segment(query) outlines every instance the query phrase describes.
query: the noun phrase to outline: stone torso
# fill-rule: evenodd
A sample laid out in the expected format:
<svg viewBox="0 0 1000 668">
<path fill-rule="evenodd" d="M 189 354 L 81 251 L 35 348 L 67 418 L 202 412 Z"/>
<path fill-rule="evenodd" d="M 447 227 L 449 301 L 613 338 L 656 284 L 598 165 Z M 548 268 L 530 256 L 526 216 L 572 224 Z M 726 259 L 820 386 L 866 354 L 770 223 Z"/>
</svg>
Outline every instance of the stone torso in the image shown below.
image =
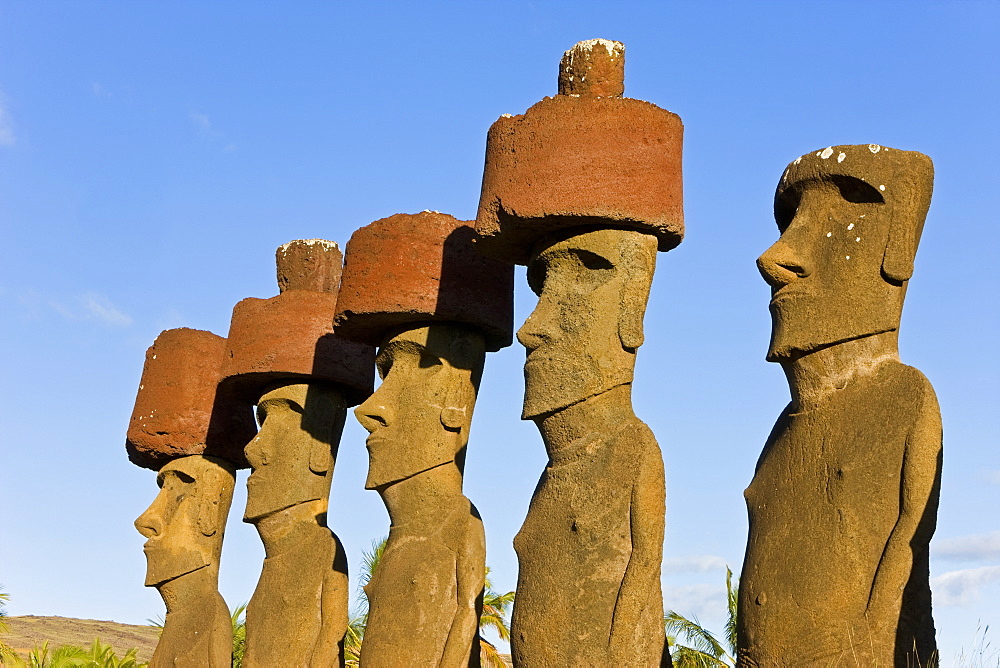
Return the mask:
<svg viewBox="0 0 1000 668">
<path fill-rule="evenodd" d="M 753 481 L 745 492 L 750 518 L 750 532 L 740 591 L 740 624 L 745 645 L 740 652 L 740 666 L 843 665 L 894 665 L 895 624 L 892 629 L 874 629 L 865 616 L 884 550 L 901 514 L 900 497 L 908 437 L 930 385 L 916 370 L 891 361 L 869 376 L 856 377 L 812 411 L 793 414 L 788 408 L 779 419 L 761 455 Z M 927 544 L 913 544 L 914 573 L 926 560 Z M 908 568 L 898 587 L 913 586 Z M 912 638 L 919 630 L 902 628 L 898 631 Z M 925 571 L 921 587 L 928 589 Z"/>
<path fill-rule="evenodd" d="M 232 627 L 228 609 L 222 597 L 217 593 L 205 597 L 204 604 L 196 608 L 167 614 L 162 633 L 150 662 L 151 668 L 227 668 L 231 666 L 232 652 Z"/>
<path fill-rule="evenodd" d="M 337 538 L 324 526 L 314 525 L 285 538 L 294 538 L 294 543 L 284 539 L 278 546 L 261 534 L 267 553 L 257 587 L 247 609 L 247 641 L 244 666 L 261 668 L 280 665 L 311 666 L 331 666 L 342 665 L 338 644 L 343 637 L 347 619 L 347 575 L 334 567 L 337 553 Z"/>
<path fill-rule="evenodd" d="M 663 466 L 659 448 L 647 426 L 633 416 L 611 434 L 591 433 L 550 454 L 550 461 L 542 475 L 523 526 L 514 541 L 520 564 L 518 591 L 512 622 L 512 650 L 516 666 L 594 666 L 615 665 L 660 666 L 663 649 L 662 599 L 657 558 L 655 576 L 641 581 L 623 582 L 633 554 L 632 509 L 638 487 L 658 481 L 659 535 L 650 539 L 662 545 L 663 489 Z M 633 588 L 640 588 L 646 601 L 632 634 L 627 663 L 614 663 L 609 645 L 618 599 L 636 593 Z M 544 633 L 532 628 L 536 625 L 544 626 Z"/>
<path fill-rule="evenodd" d="M 459 569 L 470 567 L 463 555 L 467 554 L 474 560 L 485 540 L 482 522 L 469 511 L 476 511 L 471 503 L 442 519 L 437 529 L 431 532 L 405 524 L 392 527 L 377 569 L 365 589 L 370 605 L 361 658 L 363 665 L 375 668 L 382 666 L 444 666 L 443 658 L 453 624 L 461 610 L 475 610 L 482 585 L 474 592 L 462 592 L 459 582 Z M 477 667 L 479 640 L 477 635 L 470 641 Z M 459 663 L 450 668 L 472 665 L 467 651 Z"/>
</svg>

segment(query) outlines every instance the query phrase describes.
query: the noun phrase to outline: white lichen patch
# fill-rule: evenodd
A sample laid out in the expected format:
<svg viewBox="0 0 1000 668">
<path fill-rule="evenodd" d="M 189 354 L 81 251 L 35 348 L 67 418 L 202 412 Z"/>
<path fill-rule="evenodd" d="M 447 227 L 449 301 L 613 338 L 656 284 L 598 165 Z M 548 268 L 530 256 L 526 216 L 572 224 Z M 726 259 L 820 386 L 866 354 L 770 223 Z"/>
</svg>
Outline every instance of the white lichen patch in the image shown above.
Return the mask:
<svg viewBox="0 0 1000 668">
<path fill-rule="evenodd" d="M 885 191 L 885 187 L 884 185 L 880 185 L 879 188 L 880 191 Z"/>
<path fill-rule="evenodd" d="M 875 154 L 879 152 L 883 148 L 879 145 L 873 144 L 869 144 L 868 147 L 869 151 L 873 154 Z"/>
<path fill-rule="evenodd" d="M 801 163 L 802 157 L 802 155 L 794 160 L 793 164 L 797 165 Z"/>
<path fill-rule="evenodd" d="M 503 113 L 505 114 L 501 114 L 501 118 L 512 118 L 513 116 L 514 115 L 507 113 Z"/>
<path fill-rule="evenodd" d="M 837 159 L 838 163 L 841 163 L 846 157 L 846 153 L 841 151 L 838 155 Z"/>
<path fill-rule="evenodd" d="M 855 241 L 858 242 L 860 242 L 861 238 L 860 237 L 856 237 Z"/>
<path fill-rule="evenodd" d="M 282 245 L 278 249 L 279 253 L 286 254 L 293 245 L 319 246 L 324 249 L 329 250 L 340 249 L 337 243 L 333 241 L 322 239 L 301 239 L 299 240 L 294 240 Z"/>
<path fill-rule="evenodd" d="M 851 259 L 851 256 L 847 255 L 849 256 L 845 256 L 846 261 Z"/>
<path fill-rule="evenodd" d="M 584 50 L 591 51 L 598 46 L 603 46 L 607 51 L 609 56 L 614 57 L 617 52 L 620 56 L 624 51 L 624 44 L 618 41 L 598 38 L 578 42 L 573 48 L 566 52 L 572 60 L 572 52 L 578 50 Z"/>
<path fill-rule="evenodd" d="M 819 153 L 820 157 L 825 160 L 832 156 L 833 152 L 833 147 L 828 147 Z"/>
<path fill-rule="evenodd" d="M 826 237 L 832 237 L 832 232 L 827 232 Z"/>
<path fill-rule="evenodd" d="M 422 213 L 426 213 L 439 214 L 442 212 L 435 210 L 430 210 L 426 209 L 421 212 Z"/>
<path fill-rule="evenodd" d="M 847 226 L 848 231 L 849 230 L 851 230 L 856 226 L 854 225 L 856 224 L 852 223 Z"/>
</svg>

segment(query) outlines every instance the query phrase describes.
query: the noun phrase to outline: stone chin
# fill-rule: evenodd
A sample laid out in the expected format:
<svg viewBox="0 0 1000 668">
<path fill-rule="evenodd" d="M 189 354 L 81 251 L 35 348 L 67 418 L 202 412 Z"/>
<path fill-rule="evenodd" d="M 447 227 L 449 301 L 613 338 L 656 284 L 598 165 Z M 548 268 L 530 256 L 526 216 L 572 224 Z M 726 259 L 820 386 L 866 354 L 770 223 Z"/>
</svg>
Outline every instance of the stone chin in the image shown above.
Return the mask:
<svg viewBox="0 0 1000 668">
<path fill-rule="evenodd" d="M 800 299 L 793 300 L 785 299 L 778 303 L 771 303 L 770 308 L 772 319 L 772 333 L 766 360 L 770 362 L 788 362 L 818 350 L 842 343 L 898 329 L 889 317 L 866 317 L 855 312 L 836 313 L 831 309 L 816 308 Z"/>
<path fill-rule="evenodd" d="M 532 354 L 524 366 L 525 394 L 521 420 L 533 420 L 572 406 L 632 380 L 632 367 L 610 378 L 601 373 L 594 359 L 588 358 L 581 360 L 579 356 L 554 355 L 537 356 Z"/>
<path fill-rule="evenodd" d="M 399 447 L 389 447 L 387 451 L 398 456 L 394 457 L 374 454 L 369 450 L 369 470 L 364 489 L 372 490 L 405 480 L 419 474 L 446 464 L 455 462 L 456 454 L 451 444 L 442 444 L 437 448 L 432 448 L 420 457 L 421 453 L 411 451 L 410 455 L 417 455 L 417 457 L 398 458 Z M 386 445 L 383 441 L 382 448 Z"/>
<path fill-rule="evenodd" d="M 147 570 L 144 586 L 157 586 L 196 571 L 209 565 L 209 561 L 200 551 L 192 549 L 186 549 L 179 552 L 173 549 L 147 545 L 144 549 L 147 561 Z"/>
</svg>

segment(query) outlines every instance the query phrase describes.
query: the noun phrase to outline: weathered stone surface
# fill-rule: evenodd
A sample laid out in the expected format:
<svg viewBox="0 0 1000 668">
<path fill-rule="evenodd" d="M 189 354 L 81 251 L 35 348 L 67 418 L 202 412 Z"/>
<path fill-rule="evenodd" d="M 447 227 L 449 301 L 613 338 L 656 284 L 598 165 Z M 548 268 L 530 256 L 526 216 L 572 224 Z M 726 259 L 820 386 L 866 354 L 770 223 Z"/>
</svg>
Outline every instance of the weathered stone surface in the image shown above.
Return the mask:
<svg viewBox="0 0 1000 668">
<path fill-rule="evenodd" d="M 602 39 L 593 39 L 580 42 L 565 52 L 561 61 L 558 82 L 558 94 L 563 95 L 585 95 L 621 97 L 624 93 L 624 80 L 625 46 L 620 42 Z"/>
<path fill-rule="evenodd" d="M 410 328 L 388 339 L 376 358 L 384 382 L 366 402 L 355 409 L 355 415 L 370 434 L 367 443 L 371 463 L 366 488 L 378 490 L 392 519 L 389 535 L 379 566 L 365 590 L 369 600 L 369 613 L 361 657 L 362 666 L 429 666 L 452 667 L 479 666 L 478 625 L 485 574 L 485 536 L 479 513 L 462 491 L 464 463 L 474 405 L 485 358 L 484 337 L 465 327 L 443 323 Z"/>
<path fill-rule="evenodd" d="M 773 327 L 768 359 L 782 364 L 793 398 L 772 430 L 746 494 L 751 528 L 741 581 L 738 620 L 738 658 L 740 666 L 829 665 L 936 665 L 928 560 L 929 542 L 935 528 L 941 465 L 941 420 L 933 389 L 922 373 L 899 362 L 897 336 L 905 291 L 931 194 L 933 173 L 930 159 L 921 154 L 871 145 L 831 147 L 803 156 L 789 165 L 778 187 L 774 212 L 782 237 L 757 260 L 762 274 L 772 288 L 771 310 Z"/>
<path fill-rule="evenodd" d="M 261 430 L 245 450 L 253 470 L 247 482 L 248 496 L 244 521 L 255 524 L 267 554 L 258 584 L 248 606 L 246 619 L 247 637 L 243 665 L 249 668 L 281 666 L 343 666 L 343 638 L 348 624 L 348 579 L 346 555 L 338 538 L 327 528 L 328 497 L 347 406 L 342 389 L 314 382 L 281 386 L 262 395 L 257 407 Z"/>
<path fill-rule="evenodd" d="M 537 103 L 523 115 L 499 118 L 489 130 L 482 190 L 476 224 L 480 250 L 490 256 L 525 265 L 536 242 L 551 233 L 577 227 L 616 227 L 641 231 L 658 236 L 660 250 L 667 251 L 680 243 L 683 233 L 681 157 L 683 126 L 678 116 L 645 101 L 620 97 L 622 89 L 613 83 L 624 60 L 624 48 L 618 43 L 595 39 L 589 49 L 578 45 L 564 56 L 560 76 L 560 94 Z"/>
<path fill-rule="evenodd" d="M 527 518 L 514 543 L 520 566 L 511 629 L 512 656 L 516 666 L 658 666 L 670 664 L 663 625 L 663 604 L 660 581 L 665 508 L 664 471 L 661 452 L 650 429 L 633 414 L 631 388 L 636 351 L 643 341 L 643 317 L 655 265 L 657 239 L 650 234 L 606 228 L 540 244 L 528 267 L 529 280 L 540 302 L 517 335 L 526 349 L 524 419 L 533 419 L 541 432 L 549 458 L 530 505 Z"/>
<path fill-rule="evenodd" d="M 269 299 L 246 298 L 234 306 L 223 373 L 222 388 L 226 394 L 233 393 L 245 401 L 253 403 L 270 387 L 278 383 L 317 381 L 335 383 L 342 387 L 350 406 L 357 404 L 372 392 L 374 379 L 374 347 L 344 339 L 333 333 L 333 316 L 336 310 L 337 295 L 303 290 L 289 290 Z"/>
<path fill-rule="evenodd" d="M 338 335 L 373 345 L 381 344 L 387 332 L 420 323 L 443 322 L 468 325 L 482 332 L 486 339 L 487 350 L 494 351 L 511 344 L 513 329 L 513 265 L 481 256 L 474 247 L 475 232 L 470 223 L 439 212 L 426 211 L 416 214 L 398 214 L 376 221 L 354 233 L 347 245 L 345 269 L 336 318 Z"/>
<path fill-rule="evenodd" d="M 291 241 L 279 247 L 276 252 L 277 277 L 280 293 L 289 290 L 303 290 L 336 294 L 340 283 L 343 265 L 343 255 L 335 242 L 319 239 Z"/>
<path fill-rule="evenodd" d="M 219 565 L 226 521 L 234 490 L 235 472 L 232 464 L 222 459 L 197 455 L 190 455 L 167 462 L 160 470 L 157 481 L 161 489 L 153 503 L 135 522 L 136 529 L 148 539 L 144 547 L 147 560 L 146 586 L 155 586 L 161 594 L 167 609 L 162 634 L 150 663 L 154 668 L 170 666 L 225 668 L 231 665 L 232 647 L 232 627 L 228 607 L 218 591 Z"/>
<path fill-rule="evenodd" d="M 246 465 L 242 454 L 243 448 L 257 432 L 250 407 L 230 401 L 216 392 L 226 348 L 226 339 L 206 331 L 182 328 L 163 331 L 147 351 L 139 389 L 127 432 L 126 449 L 130 460 L 140 466 L 156 470 L 173 458 L 195 454 L 206 454 L 226 458 L 242 467 Z"/>
<path fill-rule="evenodd" d="M 374 347 L 343 339 L 333 333 L 333 318 L 337 308 L 342 256 L 335 242 L 314 239 L 291 241 L 276 250 L 280 295 L 269 299 L 248 298 L 241 301 L 234 307 L 231 323 L 221 386 L 222 393 L 253 404 L 269 388 L 277 384 L 317 381 L 333 383 L 341 387 L 349 405 L 356 405 L 372 393 L 374 378 Z"/>
</svg>

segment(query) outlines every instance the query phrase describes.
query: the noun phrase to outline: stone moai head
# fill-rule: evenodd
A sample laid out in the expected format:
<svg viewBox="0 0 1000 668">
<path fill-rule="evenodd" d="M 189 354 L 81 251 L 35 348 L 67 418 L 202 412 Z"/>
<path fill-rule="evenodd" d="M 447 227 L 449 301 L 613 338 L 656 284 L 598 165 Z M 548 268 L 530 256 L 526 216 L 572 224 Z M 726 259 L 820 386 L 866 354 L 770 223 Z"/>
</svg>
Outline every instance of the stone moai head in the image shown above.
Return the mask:
<svg viewBox="0 0 1000 668">
<path fill-rule="evenodd" d="M 451 461 L 463 470 L 465 448 L 486 353 L 511 344 L 513 325 L 513 265 L 481 256 L 474 247 L 475 232 L 470 223 L 439 212 L 426 211 L 418 214 L 396 214 L 357 230 L 348 244 L 342 290 L 336 320 L 339 335 L 380 346 L 377 361 L 383 383 L 354 413 L 371 435 L 367 441 L 371 463 L 366 487 L 373 490 Z"/>
<path fill-rule="evenodd" d="M 326 499 L 331 485 L 334 461 L 331 445 L 339 442 L 344 423 L 346 405 L 342 393 L 320 383 L 302 384 L 279 385 L 265 393 L 256 404 L 260 430 L 257 435 L 245 448 L 245 454 L 254 472 L 248 480 L 248 497 L 244 521 L 253 522 L 276 512 L 306 502 Z"/>
<path fill-rule="evenodd" d="M 907 283 L 913 272 L 914 258 L 932 193 L 934 167 L 927 155 L 870 144 L 835 146 L 804 155 L 789 165 L 779 183 L 775 198 L 775 217 L 781 236 L 758 260 L 758 268 L 773 290 L 770 307 L 773 325 L 768 361 L 785 361 L 837 343 L 898 329 Z"/>
<path fill-rule="evenodd" d="M 631 230 L 599 229 L 571 235 L 564 239 L 542 241 L 528 267 L 528 282 L 539 297 L 537 306 L 516 335 L 527 351 L 525 370 L 526 389 L 522 418 L 531 419 L 564 408 L 612 388 L 632 381 L 636 351 L 643 341 L 643 318 L 655 267 L 657 240 L 655 236 Z"/>
<path fill-rule="evenodd" d="M 370 463 L 366 489 L 375 489 L 449 462 L 455 462 L 460 471 L 464 469 L 465 449 L 485 357 L 484 339 L 478 332 L 454 325 L 437 323 L 408 329 L 387 338 L 377 357 L 377 365 L 383 381 L 370 398 L 354 410 L 361 425 L 371 433 L 366 442 Z M 414 446 L 402 448 L 401 443 Z"/>
<path fill-rule="evenodd" d="M 135 522 L 136 529 L 148 539 L 144 546 L 147 562 L 146 586 L 156 586 L 208 566 L 217 567 L 220 559 L 225 525 L 232 499 L 235 480 L 234 464 L 223 459 L 199 455 L 190 455 L 175 459 L 163 465 L 156 478 L 161 491 L 149 507 Z"/>
<path fill-rule="evenodd" d="M 271 514 L 299 504 L 327 498 L 347 406 L 357 404 L 371 394 L 374 374 L 374 347 L 336 337 L 332 330 L 343 257 L 335 242 L 315 239 L 293 241 L 278 248 L 276 254 L 280 295 L 267 299 L 245 298 L 234 308 L 220 392 L 234 396 L 247 405 L 256 405 L 260 431 L 244 450 L 253 471 L 248 481 L 248 499 L 244 520 L 252 523 Z"/>
<path fill-rule="evenodd" d="M 253 436 L 256 430 L 251 409 L 217 392 L 227 345 L 226 339 L 206 331 L 181 328 L 163 331 L 147 351 L 139 389 L 127 432 L 126 449 L 130 460 L 137 465 L 155 470 L 177 457 L 196 454 L 203 454 L 225 458 L 241 467 L 246 465 L 242 453 L 243 447 Z"/>
<path fill-rule="evenodd" d="M 678 116 L 647 102 L 624 97 L 624 45 L 608 40 L 582 41 L 564 54 L 560 67 L 559 94 L 538 103 L 521 116 L 501 117 L 489 130 L 482 192 L 477 220 L 479 246 L 484 253 L 528 266 L 528 281 L 539 296 L 538 306 L 517 334 L 527 351 L 524 420 L 541 417 L 632 380 L 635 352 L 643 340 L 642 321 L 655 265 L 655 253 L 673 249 L 683 238 L 681 155 L 683 127 Z"/>
</svg>

